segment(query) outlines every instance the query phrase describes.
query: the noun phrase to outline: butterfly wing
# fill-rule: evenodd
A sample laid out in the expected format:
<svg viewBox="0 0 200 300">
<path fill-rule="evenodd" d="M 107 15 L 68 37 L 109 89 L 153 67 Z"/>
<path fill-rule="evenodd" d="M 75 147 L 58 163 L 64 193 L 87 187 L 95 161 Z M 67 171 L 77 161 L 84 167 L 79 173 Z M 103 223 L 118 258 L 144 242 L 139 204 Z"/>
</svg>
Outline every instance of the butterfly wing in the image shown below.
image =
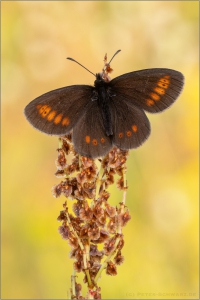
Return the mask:
<svg viewBox="0 0 200 300">
<path fill-rule="evenodd" d="M 112 97 L 110 102 L 112 119 L 113 129 L 113 135 L 112 140 L 113 144 L 123 150 L 126 150 L 139 147 L 148 137 L 150 134 L 150 123 L 148 119 L 143 110 L 139 108 L 133 104 L 130 105 L 124 101 L 124 99 L 121 95 L 117 95 L 114 97 Z"/>
<path fill-rule="evenodd" d="M 125 74 L 115 78 L 109 82 L 109 85 L 114 92 L 118 96 L 123 96 L 125 102 L 130 104 L 130 105 L 134 104 L 145 110 L 149 112 L 154 113 L 162 111 L 172 105 L 179 95 L 183 87 L 184 81 L 184 76 L 179 72 L 174 70 L 161 68 L 156 68 L 152 69 L 149 69 L 137 71 Z"/>
<path fill-rule="evenodd" d="M 111 138 L 105 134 L 105 130 L 102 117 L 96 99 L 96 101 L 92 101 L 88 104 L 86 109 L 83 114 L 74 127 L 72 136 L 72 140 L 74 145 L 75 150 L 81 155 L 93 158 L 105 156 L 108 153 L 112 146 Z"/>
<path fill-rule="evenodd" d="M 45 133 L 52 135 L 63 135 L 69 133 L 72 129 L 80 117 L 83 113 L 87 105 L 91 100 L 94 88 L 90 86 L 84 85 L 72 85 L 74 86 L 65 87 L 54 90 L 44 94 L 38 97 L 29 103 L 25 108 L 24 112 L 27 119 L 35 128 Z"/>
</svg>

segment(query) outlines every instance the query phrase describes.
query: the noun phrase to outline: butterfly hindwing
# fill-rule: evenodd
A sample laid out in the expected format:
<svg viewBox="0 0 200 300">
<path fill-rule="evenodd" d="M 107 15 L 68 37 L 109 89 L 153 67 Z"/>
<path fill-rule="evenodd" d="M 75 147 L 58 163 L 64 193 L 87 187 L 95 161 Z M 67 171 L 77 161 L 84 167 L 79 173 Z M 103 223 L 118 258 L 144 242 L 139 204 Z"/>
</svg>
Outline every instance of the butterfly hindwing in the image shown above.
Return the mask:
<svg viewBox="0 0 200 300">
<path fill-rule="evenodd" d="M 72 129 L 84 111 L 87 104 L 91 101 L 93 90 L 95 88 L 85 85 L 75 85 L 73 86 L 65 87 L 54 90 L 44 94 L 30 102 L 25 108 L 24 112 L 26 117 L 31 124 L 37 129 L 45 133 L 53 135 L 63 135 L 69 133 Z"/>
<path fill-rule="evenodd" d="M 103 123 L 102 117 L 96 100 L 92 101 L 88 104 L 84 113 L 76 124 L 73 130 L 72 139 L 74 146 L 75 150 L 81 155 L 93 158 L 100 157 L 106 155 L 112 147 L 111 138 L 105 134 L 105 129 Z"/>
<path fill-rule="evenodd" d="M 112 117 L 113 131 L 114 133 L 112 138 L 113 144 L 121 149 L 126 150 L 139 147 L 148 137 L 150 134 L 150 123 L 148 119 L 143 110 L 132 104 L 131 106 L 127 104 L 121 96 L 114 96 L 111 101 L 111 107 Z"/>
<path fill-rule="evenodd" d="M 155 69 L 149 69 L 137 71 L 125 74 L 115 78 L 109 82 L 109 85 L 114 92 L 118 95 L 123 96 L 126 102 L 132 104 L 132 103 L 149 112 L 154 113 L 162 111 L 172 105 L 179 95 L 183 87 L 184 82 L 184 78 L 181 72 L 169 69 L 153 68 Z"/>
</svg>

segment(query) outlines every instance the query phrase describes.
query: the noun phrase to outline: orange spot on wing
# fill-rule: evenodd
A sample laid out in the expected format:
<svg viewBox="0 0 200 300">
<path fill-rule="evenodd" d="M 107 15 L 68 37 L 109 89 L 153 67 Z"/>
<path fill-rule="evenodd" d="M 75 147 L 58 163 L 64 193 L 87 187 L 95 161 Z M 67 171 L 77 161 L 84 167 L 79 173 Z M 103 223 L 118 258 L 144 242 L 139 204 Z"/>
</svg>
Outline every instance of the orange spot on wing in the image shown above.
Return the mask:
<svg viewBox="0 0 200 300">
<path fill-rule="evenodd" d="M 131 131 L 127 131 L 126 134 L 129 138 L 132 134 L 132 132 Z"/>
<path fill-rule="evenodd" d="M 146 102 L 147 106 L 149 106 L 149 107 L 154 105 L 154 101 L 150 99 L 147 99 Z"/>
<path fill-rule="evenodd" d="M 61 113 L 57 115 L 54 120 L 54 124 L 56 124 L 56 125 L 60 123 L 62 118 L 63 114 L 62 115 Z"/>
<path fill-rule="evenodd" d="M 164 95 L 165 93 L 165 89 L 160 87 L 155 87 L 154 90 L 156 92 L 160 95 Z"/>
<path fill-rule="evenodd" d="M 54 118 L 56 114 L 56 111 L 52 111 L 48 114 L 47 119 L 48 121 L 52 121 Z"/>
<path fill-rule="evenodd" d="M 43 112 L 41 115 L 42 117 L 46 117 L 51 110 L 51 108 L 49 105 Z"/>
<path fill-rule="evenodd" d="M 103 138 L 101 138 L 101 143 L 105 143 L 105 139 Z"/>
<path fill-rule="evenodd" d="M 136 125 L 132 125 L 132 128 L 133 132 L 137 132 L 138 128 Z"/>
<path fill-rule="evenodd" d="M 168 84 L 170 83 L 170 80 L 165 78 L 161 78 L 160 81 L 161 82 Z"/>
<path fill-rule="evenodd" d="M 90 142 L 90 136 L 85 136 L 85 140 L 88 145 Z"/>
<path fill-rule="evenodd" d="M 121 132 L 118 134 L 119 138 L 122 138 L 123 137 L 123 133 Z"/>
<path fill-rule="evenodd" d="M 68 117 L 64 117 L 66 118 L 63 118 L 62 123 L 63 127 L 64 125 L 67 126 L 70 122 L 70 121 Z"/>
<path fill-rule="evenodd" d="M 169 84 L 162 82 L 158 82 L 157 85 L 162 88 L 167 89 L 169 85 Z"/>
<path fill-rule="evenodd" d="M 95 147 L 98 143 L 96 139 L 93 139 L 92 142 L 94 146 L 95 144 Z"/>
<path fill-rule="evenodd" d="M 160 100 L 160 96 L 159 95 L 155 93 L 151 93 L 150 95 L 152 99 L 156 101 Z"/>
<path fill-rule="evenodd" d="M 39 104 L 35 107 L 37 108 L 40 115 L 44 118 L 48 115 L 47 114 L 51 111 L 51 107 L 47 105 L 43 105 Z"/>
<path fill-rule="evenodd" d="M 170 78 L 169 80 L 170 76 L 168 75 L 165 76 L 158 80 L 160 81 L 157 82 L 157 86 L 161 87 L 162 88 L 167 89 L 168 88 L 170 83 Z"/>
<path fill-rule="evenodd" d="M 39 109 L 39 113 L 42 114 L 44 110 L 48 107 L 48 105 L 44 105 L 40 106 L 42 105 L 38 105 Z"/>
</svg>

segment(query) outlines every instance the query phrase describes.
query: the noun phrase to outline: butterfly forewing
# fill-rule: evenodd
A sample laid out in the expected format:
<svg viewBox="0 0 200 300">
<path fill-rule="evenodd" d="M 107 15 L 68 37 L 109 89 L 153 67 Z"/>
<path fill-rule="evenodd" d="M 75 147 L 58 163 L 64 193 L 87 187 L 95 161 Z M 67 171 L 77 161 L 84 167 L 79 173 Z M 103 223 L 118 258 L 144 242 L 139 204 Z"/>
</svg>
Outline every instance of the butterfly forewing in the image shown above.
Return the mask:
<svg viewBox="0 0 200 300">
<path fill-rule="evenodd" d="M 98 101 L 91 101 L 87 108 L 82 116 L 76 124 L 73 130 L 73 136 L 72 140 L 74 145 L 75 150 L 81 155 L 93 158 L 100 157 L 106 155 L 112 147 L 111 138 L 105 134 L 105 130 L 102 119 L 97 102 Z"/>
<path fill-rule="evenodd" d="M 114 134 L 112 138 L 113 140 L 113 144 L 121 149 L 126 150 L 139 147 L 148 137 L 150 133 L 150 124 L 148 119 L 143 110 L 139 108 L 133 104 L 131 106 L 124 101 L 123 97 L 117 95 L 111 99 L 111 103 L 112 121 Z"/>
<path fill-rule="evenodd" d="M 133 104 L 149 112 L 154 113 L 159 112 L 167 108 L 172 105 L 179 95 L 183 87 L 184 82 L 184 78 L 181 72 L 169 69 L 164 69 L 156 68 L 154 69 L 149 69 L 137 71 L 125 74 L 121 76 L 117 77 L 110 81 L 109 85 L 117 95 L 123 96 L 124 100 L 131 105 Z"/>
<path fill-rule="evenodd" d="M 26 117 L 31 124 L 37 129 L 45 133 L 53 135 L 61 135 L 69 133 L 72 129 L 80 117 L 83 113 L 87 105 L 91 100 L 92 96 L 92 92 L 94 88 L 86 85 L 75 85 L 73 86 L 65 87 L 54 90 L 44 94 L 41 96 L 35 99 L 26 106 L 24 111 Z"/>
</svg>

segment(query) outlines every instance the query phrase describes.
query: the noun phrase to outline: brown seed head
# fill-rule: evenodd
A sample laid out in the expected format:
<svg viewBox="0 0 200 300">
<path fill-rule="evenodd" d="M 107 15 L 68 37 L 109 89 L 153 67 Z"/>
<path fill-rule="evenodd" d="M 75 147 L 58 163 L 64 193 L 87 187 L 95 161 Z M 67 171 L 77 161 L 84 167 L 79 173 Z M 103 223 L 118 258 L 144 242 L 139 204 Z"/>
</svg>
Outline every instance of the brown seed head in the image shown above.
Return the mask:
<svg viewBox="0 0 200 300">
<path fill-rule="evenodd" d="M 121 265 L 124 261 L 124 257 L 121 255 L 121 251 L 118 251 L 116 256 L 114 257 L 114 261 L 116 265 Z"/>
<path fill-rule="evenodd" d="M 67 165 L 67 163 L 64 151 L 63 149 L 57 149 L 58 153 L 58 156 L 55 162 L 58 169 L 63 170 Z"/>
<path fill-rule="evenodd" d="M 120 224 L 122 227 L 126 225 L 127 223 L 131 218 L 130 214 L 128 210 L 128 208 L 126 211 L 118 216 L 118 220 Z"/>
<path fill-rule="evenodd" d="M 68 240 L 70 236 L 70 230 L 68 226 L 64 225 L 63 225 L 59 227 L 58 230 L 62 237 L 64 239 Z"/>
<path fill-rule="evenodd" d="M 115 218 L 111 218 L 107 225 L 107 229 L 109 233 L 113 234 L 116 233 L 117 225 L 117 221 L 115 220 L 117 220 L 116 216 Z"/>
<path fill-rule="evenodd" d="M 97 227 L 96 223 L 91 223 L 93 224 L 90 224 L 88 231 L 88 235 L 91 240 L 98 240 L 100 237 L 100 230 L 98 226 Z"/>
<path fill-rule="evenodd" d="M 82 262 L 81 261 L 78 261 L 74 262 L 73 266 L 74 264 L 74 268 L 77 272 L 81 272 L 82 270 Z"/>
<path fill-rule="evenodd" d="M 89 204 L 85 203 L 84 207 L 80 209 L 79 214 L 80 218 L 84 221 L 88 221 L 92 219 L 93 215 L 93 211 L 92 210 L 88 205 Z"/>
<path fill-rule="evenodd" d="M 72 208 L 73 211 L 76 216 L 78 217 L 80 213 L 80 210 L 83 206 L 83 201 L 79 201 L 79 200 L 75 203 L 73 203 Z"/>
<path fill-rule="evenodd" d="M 60 210 L 60 214 L 57 219 L 59 221 L 66 221 L 67 220 L 66 215 L 66 214 L 65 210 L 61 211 Z"/>
<path fill-rule="evenodd" d="M 61 183 L 57 185 L 54 185 L 52 188 L 52 195 L 56 198 L 60 197 L 60 196 L 62 192 L 62 183 Z"/>
<path fill-rule="evenodd" d="M 97 244 L 102 243 L 109 238 L 109 234 L 108 231 L 104 230 L 105 229 L 100 229 L 100 237 L 96 240 L 92 240 L 93 243 Z"/>
<path fill-rule="evenodd" d="M 115 235 L 114 237 L 110 238 L 104 243 L 104 247 L 103 250 L 104 248 L 104 253 L 107 255 L 109 255 L 114 249 L 116 239 Z"/>
<path fill-rule="evenodd" d="M 106 270 L 106 274 L 113 276 L 117 275 L 117 269 L 115 264 L 110 261 L 111 262 L 108 262 Z"/>
<path fill-rule="evenodd" d="M 109 217 L 113 218 L 116 214 L 116 208 L 112 206 L 111 206 L 107 203 L 105 203 L 106 211 Z"/>
</svg>

